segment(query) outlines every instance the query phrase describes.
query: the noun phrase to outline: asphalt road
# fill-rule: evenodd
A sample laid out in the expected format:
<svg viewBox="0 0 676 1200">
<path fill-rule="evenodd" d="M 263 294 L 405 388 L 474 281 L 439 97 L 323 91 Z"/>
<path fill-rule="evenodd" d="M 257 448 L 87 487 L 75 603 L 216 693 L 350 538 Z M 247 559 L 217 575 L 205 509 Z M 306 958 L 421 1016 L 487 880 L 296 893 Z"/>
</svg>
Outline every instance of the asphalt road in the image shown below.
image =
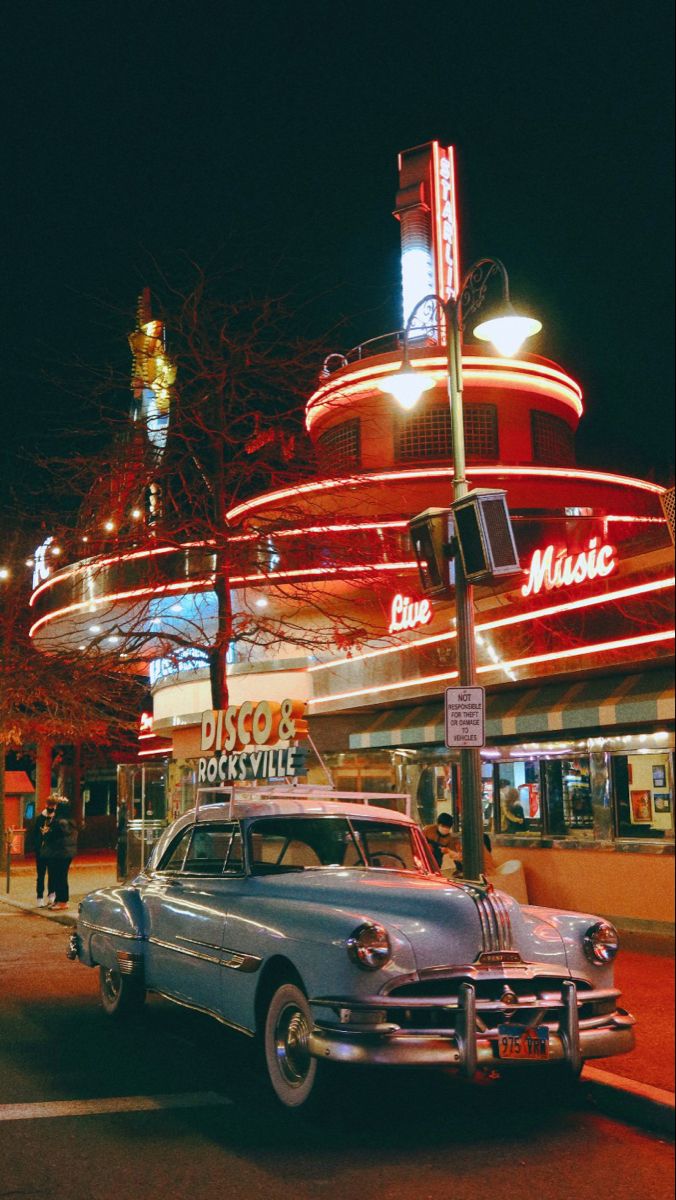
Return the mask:
<svg viewBox="0 0 676 1200">
<path fill-rule="evenodd" d="M 319 1118 L 305 1119 L 277 1109 L 269 1099 L 250 1044 L 209 1019 L 152 997 L 143 1015 L 119 1024 L 106 1019 L 97 1001 L 97 974 L 65 959 L 67 929 L 0 903 L 0 1200 L 138 1200 L 170 1197 L 174 1200 L 254 1200 L 318 1200 L 477 1200 L 485 1196 L 525 1193 L 543 1200 L 598 1200 L 612 1188 L 613 1200 L 661 1199 L 673 1196 L 673 1146 L 551 1094 L 553 1089 L 488 1084 L 470 1089 L 439 1074 L 344 1074 L 336 1080 L 335 1102 Z"/>
</svg>

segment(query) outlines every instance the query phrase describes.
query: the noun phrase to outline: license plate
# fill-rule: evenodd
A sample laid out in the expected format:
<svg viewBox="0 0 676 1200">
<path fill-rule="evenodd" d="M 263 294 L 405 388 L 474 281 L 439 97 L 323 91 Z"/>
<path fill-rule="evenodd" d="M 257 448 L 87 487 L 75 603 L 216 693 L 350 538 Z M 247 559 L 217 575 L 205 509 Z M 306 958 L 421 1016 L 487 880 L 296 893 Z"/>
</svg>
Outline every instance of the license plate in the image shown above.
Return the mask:
<svg viewBox="0 0 676 1200">
<path fill-rule="evenodd" d="M 547 1026 L 529 1027 L 518 1025 L 503 1025 L 498 1027 L 498 1055 L 500 1059 L 525 1060 L 543 1060 L 549 1058 L 549 1030 Z"/>
</svg>

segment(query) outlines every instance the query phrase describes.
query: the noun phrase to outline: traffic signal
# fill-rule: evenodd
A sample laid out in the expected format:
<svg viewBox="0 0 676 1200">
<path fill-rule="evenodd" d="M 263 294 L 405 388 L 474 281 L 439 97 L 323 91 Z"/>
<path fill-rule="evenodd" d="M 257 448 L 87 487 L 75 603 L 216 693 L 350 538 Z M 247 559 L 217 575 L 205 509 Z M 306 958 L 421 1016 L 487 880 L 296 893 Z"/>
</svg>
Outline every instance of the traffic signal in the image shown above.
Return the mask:
<svg viewBox="0 0 676 1200">
<path fill-rule="evenodd" d="M 454 593 L 454 564 L 452 558 L 453 520 L 450 508 L 429 508 L 412 519 L 408 523 L 409 532 L 418 567 L 421 589 L 425 597 L 450 598 Z"/>
<path fill-rule="evenodd" d="M 521 571 L 520 565 L 504 489 L 474 489 L 452 504 L 456 536 L 466 579 L 471 583 L 486 582 Z"/>
</svg>

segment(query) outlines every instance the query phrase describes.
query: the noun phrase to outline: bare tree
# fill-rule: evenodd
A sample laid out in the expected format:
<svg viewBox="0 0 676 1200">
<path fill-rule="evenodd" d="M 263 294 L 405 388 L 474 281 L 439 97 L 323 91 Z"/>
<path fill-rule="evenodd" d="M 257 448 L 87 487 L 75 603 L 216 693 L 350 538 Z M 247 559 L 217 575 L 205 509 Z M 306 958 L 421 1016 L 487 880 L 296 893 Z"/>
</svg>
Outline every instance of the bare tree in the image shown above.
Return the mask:
<svg viewBox="0 0 676 1200">
<path fill-rule="evenodd" d="M 139 683 L 121 670 L 115 659 L 75 653 L 52 656 L 39 653 L 29 636 L 30 614 L 28 603 L 30 592 L 20 556 L 5 538 L 4 575 L 0 581 L 0 838 L 5 839 L 5 765 L 7 752 L 42 743 L 109 745 L 113 742 L 128 741 L 135 729 L 139 702 Z M 81 796 L 74 796 L 76 816 L 81 819 Z"/>
<path fill-rule="evenodd" d="M 98 603 L 96 620 L 100 633 L 84 638 L 86 656 L 101 654 L 115 640 L 127 670 L 145 670 L 148 657 L 166 656 L 208 662 L 213 706 L 223 708 L 228 700 L 227 653 L 235 645 L 239 657 L 260 655 L 281 645 L 318 653 L 324 648 L 350 648 L 376 632 L 366 626 L 355 580 L 372 591 L 381 587 L 382 576 L 369 575 L 373 547 L 354 538 L 349 545 L 330 539 L 331 516 L 320 505 L 314 513 L 302 486 L 317 470 L 304 422 L 305 402 L 314 385 L 323 346 L 295 333 L 295 318 L 284 300 L 215 293 L 199 270 L 188 293 L 165 287 L 167 301 L 160 318 L 152 316 L 149 293 L 142 294 L 130 343 L 133 355 L 131 416 L 108 424 L 109 436 L 102 452 L 71 452 L 61 463 L 52 455 L 51 470 L 67 467 L 66 489 L 81 496 L 78 519 L 58 534 L 64 559 L 84 561 L 92 595 L 112 559 L 143 562 L 138 586 L 112 604 Z M 238 502 L 274 488 L 288 490 L 283 518 L 258 519 L 254 528 L 242 529 L 229 523 L 228 514 Z M 297 569 L 279 570 L 279 535 L 299 549 Z M 321 558 L 312 561 L 305 529 L 323 530 Z M 41 633 L 42 647 L 56 652 L 65 644 L 59 629 Z M 338 597 L 326 581 L 349 568 L 352 572 Z M 85 629 L 87 607 L 83 591 L 74 592 Z M 191 601 L 175 614 L 181 594 Z M 349 490 L 341 501 L 349 507 Z"/>
</svg>

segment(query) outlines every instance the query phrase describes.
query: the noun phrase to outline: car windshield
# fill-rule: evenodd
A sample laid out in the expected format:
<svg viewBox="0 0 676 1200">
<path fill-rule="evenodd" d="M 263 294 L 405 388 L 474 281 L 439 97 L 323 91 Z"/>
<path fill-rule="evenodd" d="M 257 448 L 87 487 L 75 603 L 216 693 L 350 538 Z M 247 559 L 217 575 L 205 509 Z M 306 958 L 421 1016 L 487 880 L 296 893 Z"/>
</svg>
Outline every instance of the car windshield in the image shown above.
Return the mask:
<svg viewBox="0 0 676 1200">
<path fill-rule="evenodd" d="M 413 827 L 397 822 L 328 815 L 321 817 L 271 817 L 256 819 L 249 828 L 250 859 L 254 873 L 259 874 L 316 869 L 341 868 L 403 870 L 430 873 L 435 869 L 427 857 L 423 841 Z"/>
</svg>

